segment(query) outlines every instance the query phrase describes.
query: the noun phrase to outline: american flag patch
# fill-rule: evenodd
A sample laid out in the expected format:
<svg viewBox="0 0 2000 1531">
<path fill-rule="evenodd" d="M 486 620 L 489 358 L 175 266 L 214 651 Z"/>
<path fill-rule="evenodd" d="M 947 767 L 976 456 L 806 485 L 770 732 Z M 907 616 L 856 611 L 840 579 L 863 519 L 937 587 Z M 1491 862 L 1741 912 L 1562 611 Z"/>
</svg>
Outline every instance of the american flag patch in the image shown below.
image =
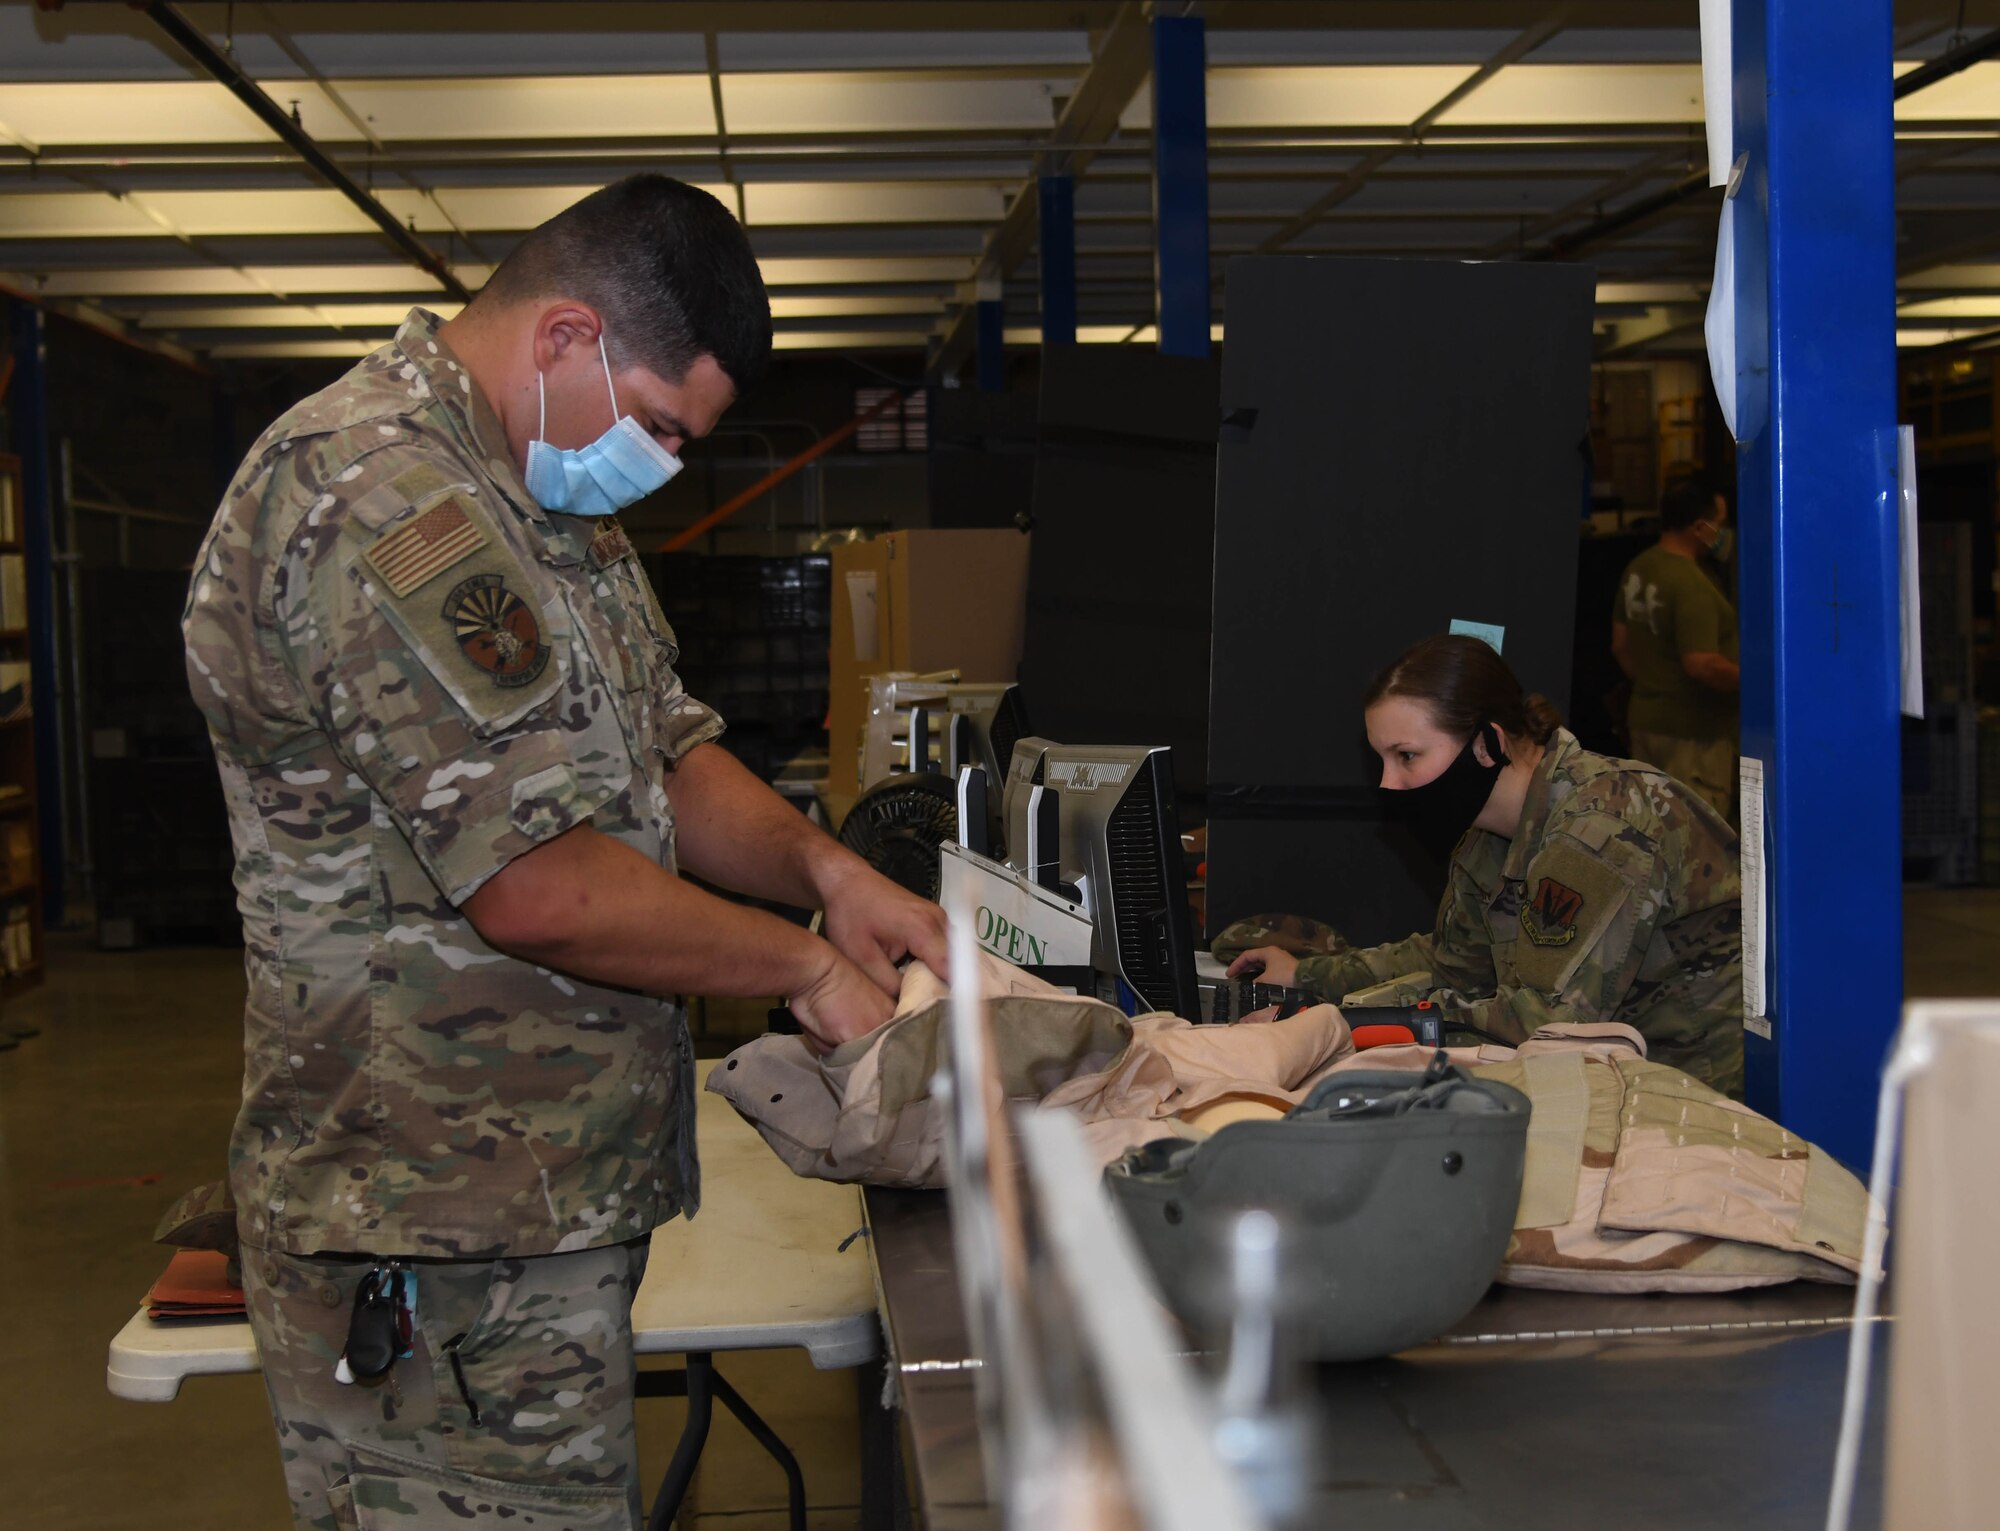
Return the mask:
<svg viewBox="0 0 2000 1531">
<path fill-rule="evenodd" d="M 483 546 L 488 538 L 456 498 L 447 498 L 409 523 L 377 540 L 364 556 L 400 600 Z"/>
</svg>

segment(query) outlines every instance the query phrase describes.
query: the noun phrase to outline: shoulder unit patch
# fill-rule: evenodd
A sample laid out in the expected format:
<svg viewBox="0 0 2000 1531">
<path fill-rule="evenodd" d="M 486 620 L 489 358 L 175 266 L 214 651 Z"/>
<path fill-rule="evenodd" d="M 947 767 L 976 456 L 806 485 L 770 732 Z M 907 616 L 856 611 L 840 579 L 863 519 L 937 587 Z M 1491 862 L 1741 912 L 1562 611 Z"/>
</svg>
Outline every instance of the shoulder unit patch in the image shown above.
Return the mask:
<svg viewBox="0 0 2000 1531">
<path fill-rule="evenodd" d="M 368 547 L 364 556 L 398 600 L 406 597 L 426 583 L 470 556 L 487 543 L 487 535 L 455 496 L 441 500 L 406 524 L 383 535 Z"/>
<path fill-rule="evenodd" d="M 463 581 L 449 593 L 441 613 L 465 656 L 502 688 L 531 685 L 546 669 L 550 656 L 535 610 L 507 587 L 503 574 L 478 574 Z"/>
<path fill-rule="evenodd" d="M 1585 908 L 1582 894 L 1546 875 L 1541 880 L 1527 906 L 1522 910 L 1520 918 L 1523 932 L 1534 945 L 1549 947 L 1568 945 L 1577 937 L 1577 920 Z"/>
</svg>

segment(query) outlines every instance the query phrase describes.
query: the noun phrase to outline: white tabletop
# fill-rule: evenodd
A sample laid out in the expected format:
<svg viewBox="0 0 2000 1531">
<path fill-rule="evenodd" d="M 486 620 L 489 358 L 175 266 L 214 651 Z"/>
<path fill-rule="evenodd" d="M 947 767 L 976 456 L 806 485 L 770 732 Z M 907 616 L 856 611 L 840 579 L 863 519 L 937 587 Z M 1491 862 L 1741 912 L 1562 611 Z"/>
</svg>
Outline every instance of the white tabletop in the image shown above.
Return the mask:
<svg viewBox="0 0 2000 1531">
<path fill-rule="evenodd" d="M 647 1275 L 635 1302 L 632 1322 L 637 1352 L 645 1354 L 803 1347 L 819 1369 L 848 1368 L 873 1359 L 882 1352 L 875 1287 L 865 1238 L 839 1247 L 864 1224 L 859 1189 L 794 1176 L 723 1099 L 698 1089 L 697 1135 L 703 1175 L 704 1207 L 693 1221 L 674 1220 L 655 1231 Z M 142 1307 L 110 1343 L 106 1385 L 115 1396 L 138 1401 L 170 1402 L 186 1376 L 253 1371 L 258 1363 L 249 1325 L 243 1319 L 153 1321 Z M 712 1063 L 701 1062 L 697 1078 L 704 1084 Z"/>
</svg>

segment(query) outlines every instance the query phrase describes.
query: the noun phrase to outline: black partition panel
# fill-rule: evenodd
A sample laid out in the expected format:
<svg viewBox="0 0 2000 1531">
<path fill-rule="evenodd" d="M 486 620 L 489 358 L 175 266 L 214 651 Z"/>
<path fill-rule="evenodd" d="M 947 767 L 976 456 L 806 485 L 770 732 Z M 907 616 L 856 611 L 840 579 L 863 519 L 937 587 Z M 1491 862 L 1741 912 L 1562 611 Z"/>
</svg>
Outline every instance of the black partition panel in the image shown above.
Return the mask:
<svg viewBox="0 0 2000 1531">
<path fill-rule="evenodd" d="M 1360 943 L 1396 938 L 1431 926 L 1444 868 L 1380 819 L 1378 762 L 1366 746 L 1359 704 L 1374 673 L 1416 641 L 1463 621 L 1502 630 L 1502 652 L 1526 686 L 1567 707 L 1580 520 L 1587 492 L 1588 385 L 1595 278 L 1582 266 L 1244 256 L 1229 263 L 1218 460 L 1210 767 L 1209 930 L 1252 912 L 1285 911 L 1325 918 Z"/>
<path fill-rule="evenodd" d="M 992 393 L 970 388 L 931 387 L 926 397 L 929 524 L 935 528 L 1004 528 L 1016 526 L 1030 514 L 1035 473 L 1036 399 L 1028 394 Z"/>
<path fill-rule="evenodd" d="M 1216 360 L 1167 357 L 1137 346 L 1052 346 L 1043 353 L 1026 628 L 1020 675 L 1026 709 L 1037 733 L 1066 743 L 1170 746 L 1183 819 L 1190 824 L 1200 816 L 1207 761 L 1215 449 L 1219 368 Z"/>
</svg>

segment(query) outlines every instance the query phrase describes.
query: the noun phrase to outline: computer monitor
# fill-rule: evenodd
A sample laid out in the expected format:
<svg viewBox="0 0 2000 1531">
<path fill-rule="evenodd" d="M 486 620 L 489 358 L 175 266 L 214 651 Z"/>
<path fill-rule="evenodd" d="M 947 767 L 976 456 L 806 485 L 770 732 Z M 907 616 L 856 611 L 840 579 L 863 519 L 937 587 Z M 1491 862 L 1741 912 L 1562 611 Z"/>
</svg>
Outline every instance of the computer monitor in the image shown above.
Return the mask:
<svg viewBox="0 0 2000 1531">
<path fill-rule="evenodd" d="M 1081 901 L 1093 924 L 1092 963 L 1113 1001 L 1126 1002 L 1120 983 L 1139 1008 L 1201 1019 L 1171 752 L 1167 747 L 1069 745 L 1031 736 L 1016 742 L 1002 798 L 1008 866 Z"/>
<path fill-rule="evenodd" d="M 954 779 L 964 765 L 979 765 L 996 786 L 1002 779 L 1017 739 L 1030 732 L 1019 686 L 1007 683 L 961 683 L 906 676 L 884 676 L 871 680 L 870 714 L 864 741 L 862 784 L 865 789 L 890 776 L 920 770 L 937 770 Z M 914 741 L 911 726 L 918 711 L 925 715 L 927 739 Z"/>
</svg>

